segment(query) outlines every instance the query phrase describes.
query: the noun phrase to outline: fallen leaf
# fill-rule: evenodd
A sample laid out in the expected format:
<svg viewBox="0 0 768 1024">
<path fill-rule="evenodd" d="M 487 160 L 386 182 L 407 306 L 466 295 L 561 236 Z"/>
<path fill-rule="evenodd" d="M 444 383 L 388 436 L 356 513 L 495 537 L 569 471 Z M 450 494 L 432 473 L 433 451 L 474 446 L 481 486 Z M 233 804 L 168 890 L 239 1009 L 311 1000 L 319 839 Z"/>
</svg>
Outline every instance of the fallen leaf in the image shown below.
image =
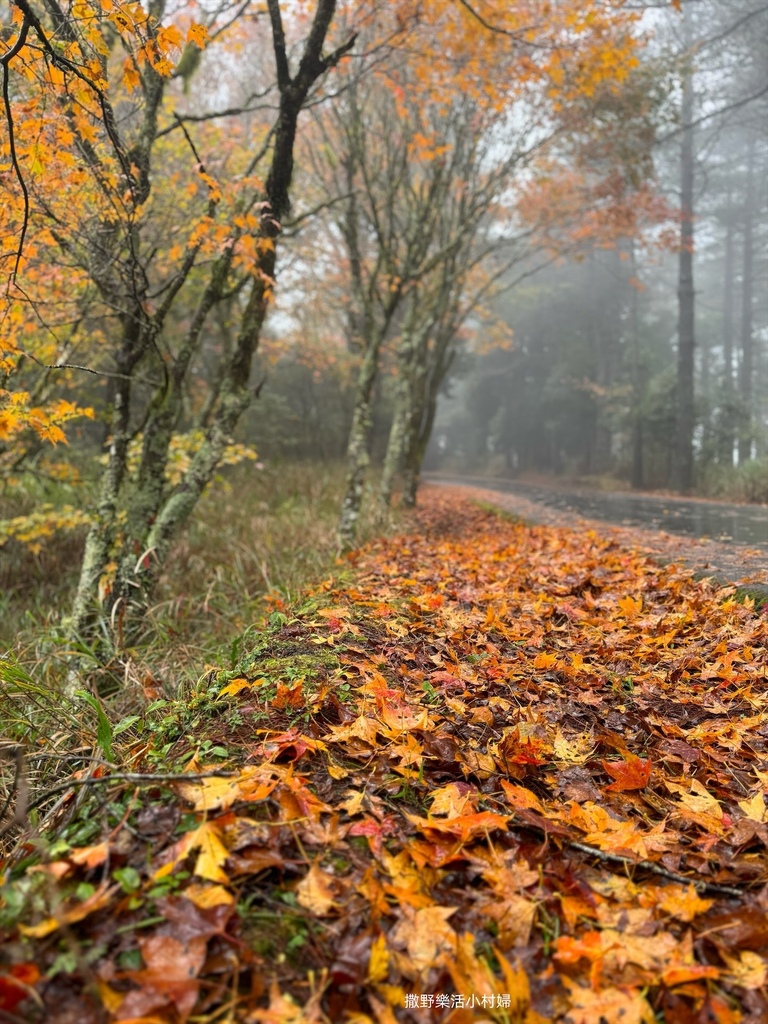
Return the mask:
<svg viewBox="0 0 768 1024">
<path fill-rule="evenodd" d="M 296 891 L 299 904 L 319 916 L 325 916 L 337 907 L 332 886 L 333 876 L 321 870 L 316 861 L 311 866 L 308 872 L 297 887 Z"/>
<path fill-rule="evenodd" d="M 456 935 L 447 920 L 455 913 L 456 908 L 450 907 L 432 906 L 416 909 L 404 904 L 400 909 L 400 919 L 390 934 L 390 943 L 396 946 L 404 947 L 407 953 L 409 964 L 404 966 L 405 971 L 412 970 L 414 976 L 434 966 L 441 951 L 455 949 Z"/>
<path fill-rule="evenodd" d="M 610 761 L 602 760 L 601 764 L 605 770 L 615 781 L 604 788 L 606 792 L 616 792 L 642 789 L 649 783 L 651 772 L 651 760 L 642 758 L 629 754 L 621 761 Z"/>
<path fill-rule="evenodd" d="M 83 920 L 91 914 L 105 907 L 111 900 L 120 887 L 105 883 L 84 901 L 74 903 L 64 907 L 59 913 L 33 926 L 18 925 L 19 932 L 27 938 L 42 938 L 53 933 L 63 926 L 73 924 Z"/>
<path fill-rule="evenodd" d="M 388 974 L 389 964 L 389 953 L 385 934 L 379 934 L 374 940 L 371 947 L 368 969 L 368 981 L 375 984 L 384 981 Z"/>
</svg>

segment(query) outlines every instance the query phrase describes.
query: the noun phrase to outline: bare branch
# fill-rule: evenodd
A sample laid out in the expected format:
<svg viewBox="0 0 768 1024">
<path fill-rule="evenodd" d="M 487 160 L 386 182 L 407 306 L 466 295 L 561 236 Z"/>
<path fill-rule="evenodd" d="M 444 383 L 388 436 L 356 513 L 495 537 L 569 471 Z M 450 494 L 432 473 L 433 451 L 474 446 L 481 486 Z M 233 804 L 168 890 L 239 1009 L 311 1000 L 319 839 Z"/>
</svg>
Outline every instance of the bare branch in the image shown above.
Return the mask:
<svg viewBox="0 0 768 1024">
<path fill-rule="evenodd" d="M 3 68 L 2 92 L 5 115 L 8 128 L 9 150 L 12 165 L 23 194 L 24 206 L 24 214 L 15 256 L 14 269 L 8 281 L 8 288 L 16 278 L 23 253 L 24 244 L 29 222 L 30 206 L 28 189 L 19 164 L 15 143 L 15 137 L 13 117 L 10 99 L 10 63 L 12 59 L 24 46 L 29 32 L 30 22 L 25 16 L 16 41 L 10 49 L 0 58 Z"/>
</svg>

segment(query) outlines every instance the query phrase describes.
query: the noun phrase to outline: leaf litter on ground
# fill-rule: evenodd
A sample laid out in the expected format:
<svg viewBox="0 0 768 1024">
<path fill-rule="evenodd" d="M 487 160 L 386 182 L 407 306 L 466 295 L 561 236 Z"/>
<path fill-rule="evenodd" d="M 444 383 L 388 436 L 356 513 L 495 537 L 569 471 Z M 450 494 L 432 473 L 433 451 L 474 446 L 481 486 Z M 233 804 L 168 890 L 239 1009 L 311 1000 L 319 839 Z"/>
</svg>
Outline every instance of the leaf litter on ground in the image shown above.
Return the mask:
<svg viewBox="0 0 768 1024">
<path fill-rule="evenodd" d="M 651 559 L 598 533 L 510 522 L 447 488 L 429 488 L 407 534 L 380 539 L 360 551 L 299 610 L 282 607 L 276 640 L 301 653 L 302 673 L 270 682 L 265 649 L 219 682 L 215 708 L 238 711 L 229 732 L 217 710 L 203 726 L 231 755 L 211 766 L 193 757 L 179 783 L 123 784 L 129 800 L 123 822 L 89 848 L 68 848 L 23 872 L 9 864 L 2 915 L 5 964 L 0 970 L 0 1008 L 7 1020 L 151 1024 L 233 1021 L 273 1024 L 447 1022 L 735 1024 L 768 1020 L 768 750 L 765 619 L 721 585 Z M 13 892 L 42 881 L 28 920 L 12 919 Z M 318 652 L 316 679 L 306 670 L 311 652 Z"/>
</svg>

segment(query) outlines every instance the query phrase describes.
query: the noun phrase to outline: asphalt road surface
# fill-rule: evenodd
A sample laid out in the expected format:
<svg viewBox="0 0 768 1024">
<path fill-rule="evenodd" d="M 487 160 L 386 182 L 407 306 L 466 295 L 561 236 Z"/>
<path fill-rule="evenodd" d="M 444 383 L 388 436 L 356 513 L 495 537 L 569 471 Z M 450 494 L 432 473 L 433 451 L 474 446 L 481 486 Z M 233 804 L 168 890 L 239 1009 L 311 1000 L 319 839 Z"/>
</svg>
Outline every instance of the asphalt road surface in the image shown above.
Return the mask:
<svg viewBox="0 0 768 1024">
<path fill-rule="evenodd" d="M 431 483 L 463 484 L 501 493 L 516 495 L 529 501 L 579 517 L 602 520 L 621 526 L 659 530 L 691 537 L 708 538 L 721 543 L 735 543 L 768 550 L 768 506 L 747 505 L 619 492 L 594 492 L 543 487 L 510 480 L 472 477 L 454 477 L 430 474 L 426 477 Z"/>
</svg>

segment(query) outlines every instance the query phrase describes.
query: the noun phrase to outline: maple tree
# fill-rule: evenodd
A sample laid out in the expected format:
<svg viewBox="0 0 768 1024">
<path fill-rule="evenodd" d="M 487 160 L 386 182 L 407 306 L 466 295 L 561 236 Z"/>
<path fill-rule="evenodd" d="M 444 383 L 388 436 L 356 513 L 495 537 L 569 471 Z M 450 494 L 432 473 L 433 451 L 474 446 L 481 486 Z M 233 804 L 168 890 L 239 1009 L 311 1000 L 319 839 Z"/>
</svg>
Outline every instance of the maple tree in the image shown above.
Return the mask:
<svg viewBox="0 0 768 1024">
<path fill-rule="evenodd" d="M 163 731 L 117 737 L 125 768 L 72 779 L 32 800 L 55 828 L 60 794 L 111 792 L 104 823 L 89 832 L 90 845 L 59 843 L 36 872 L 25 875 L 11 848 L 0 925 L 12 961 L 0 984 L 3 1009 L 28 1008 L 28 1019 L 149 1020 L 175 1024 L 228 1007 L 233 1020 L 275 1022 L 470 1020 L 686 1022 L 705 1018 L 725 1024 L 765 1017 L 768 950 L 765 926 L 768 767 L 764 751 L 766 618 L 722 587 L 671 564 L 663 567 L 608 535 L 511 523 L 447 490 L 428 489 L 410 533 L 376 541 L 353 557 L 352 572 L 328 580 L 272 621 L 234 671 L 205 676 L 192 703 L 174 711 L 196 725 L 176 732 L 175 755 L 183 771 L 154 774 L 146 758 Z M 67 933 L 99 949 L 88 967 L 55 967 Z M 237 753 L 212 762 L 199 753 L 201 734 Z"/>
<path fill-rule="evenodd" d="M 645 77 L 637 72 L 640 38 L 634 33 L 636 16 L 619 8 L 585 18 L 565 4 L 543 17 L 522 3 L 508 7 L 509 26 L 492 39 L 495 60 L 483 75 L 473 63 L 478 19 L 471 12 L 454 10 L 429 18 L 413 33 L 406 52 L 380 65 L 363 85 L 353 77 L 336 106 L 318 115 L 319 134 L 311 138 L 311 160 L 325 182 L 329 249 L 348 266 L 346 298 L 348 345 L 358 352 L 360 367 L 347 453 L 348 476 L 339 529 L 342 545 L 351 544 L 362 501 L 376 383 L 382 355 L 392 343 L 397 350 L 394 410 L 380 493 L 382 504 L 389 504 L 396 467 L 404 465 L 404 504 L 412 504 L 440 387 L 450 366 L 462 327 L 470 317 L 493 322 L 479 307 L 509 281 L 509 269 L 538 248 L 560 253 L 586 243 L 613 245 L 670 216 L 669 206 L 655 197 L 650 183 L 654 106 L 645 100 Z M 460 34 L 450 55 L 434 53 L 431 37 L 437 28 Z M 472 83 L 457 96 L 445 89 L 446 72 Z"/>
<path fill-rule="evenodd" d="M 85 368 L 110 380 L 109 443 L 96 506 L 92 513 L 69 629 L 75 637 L 90 627 L 101 596 L 106 615 L 125 614 L 127 604 L 141 606 L 173 539 L 231 447 L 231 433 L 251 398 L 250 367 L 273 291 L 277 237 L 288 206 L 298 116 L 314 86 L 353 46 L 354 33 L 328 48 L 336 2 L 322 0 L 286 27 L 279 3 L 267 4 L 274 67 L 275 120 L 232 156 L 233 172 L 225 181 L 201 157 L 190 132 L 197 115 L 167 108 L 172 74 L 186 75 L 178 55 L 198 51 L 238 22 L 239 6 L 225 4 L 203 24 L 193 19 L 201 13 L 191 3 L 172 10 L 164 3 L 81 3 L 66 11 L 53 0 L 41 6 L 22 0 L 13 6 L 13 22 L 3 58 L 8 156 L 16 180 L 14 200 L 3 209 L 4 236 L 16 244 L 3 258 L 8 271 L 4 302 L 3 372 L 10 378 L 24 357 L 42 370 L 40 388 L 50 390 L 51 368 L 72 368 L 77 347 L 87 335 Z M 215 307 L 237 295 L 233 344 L 224 347 L 197 433 L 185 412 L 186 390 Z M 54 442 L 64 440 L 59 423 L 82 413 L 77 404 L 55 400 L 42 406 L 16 381 L 15 390 L 3 390 L 2 437 L 8 445 L 28 426 Z M 87 363 L 95 343 L 107 351 L 111 368 L 93 370 Z M 286 33 L 296 29 L 300 58 L 292 69 Z M 161 158 L 170 174 L 163 182 L 152 169 Z M 201 121 L 217 120 L 217 111 L 205 111 Z M 186 151 L 166 140 L 183 138 Z"/>
<path fill-rule="evenodd" d="M 346 174 L 343 237 L 348 248 L 353 340 L 362 354 L 348 446 L 348 484 L 340 522 L 341 541 L 351 543 L 360 506 L 373 393 L 382 345 L 395 329 L 407 297 L 423 323 L 400 340 L 399 381 L 382 495 L 386 504 L 395 465 L 406 466 L 405 503 L 412 501 L 437 399 L 460 327 L 501 270 L 482 266 L 500 246 L 497 235 L 512 180 L 553 135 L 575 138 L 594 121 L 589 98 L 618 91 L 637 64 L 636 13 L 619 5 L 586 13 L 574 2 L 542 10 L 521 0 L 489 24 L 468 4 L 401 5 L 341 12 L 329 2 L 286 16 L 305 50 L 292 74 L 280 4 L 267 6 L 276 78 L 236 92 L 224 82 L 221 108 L 197 101 L 187 87 L 224 46 L 245 73 L 253 31 L 236 4 L 205 14 L 189 3 L 177 9 L 106 3 L 64 12 L 54 2 L 38 10 L 25 0 L 16 7 L 2 68 L 15 93 L 6 103 L 9 163 L 17 199 L 5 211 L 4 233 L 19 243 L 5 257 L 9 272 L 5 301 L 4 371 L 13 386 L 2 393 L 3 463 L 19 473 L 46 440 L 64 441 L 61 423 L 88 414 L 106 398 L 107 455 L 93 509 L 49 509 L 4 524 L 3 534 L 34 545 L 55 527 L 89 526 L 69 630 L 77 638 L 100 617 L 114 625 L 144 607 L 173 541 L 220 464 L 256 454 L 232 443 L 232 432 L 252 399 L 251 368 L 275 285 L 276 244 L 288 206 L 298 116 L 315 84 L 349 52 L 362 25 L 368 54 L 330 104 L 332 166 Z M 81 408 L 83 373 L 104 377 L 107 394 Z M 244 139 L 243 119 L 260 110 L 255 144 Z M 375 132 L 389 132 L 389 150 L 377 168 Z M 277 118 L 271 123 L 256 102 L 274 96 Z M 221 121 L 241 116 L 220 155 L 226 137 Z M 338 38 L 325 56 L 325 38 L 332 28 Z M 492 65 L 481 58 L 482 45 L 495 51 Z M 59 381 L 72 398 L 53 397 Z M 184 80 L 183 102 L 173 80 Z M 221 342 L 208 337 L 215 323 Z M 32 427 L 37 440 L 23 447 Z"/>
</svg>

